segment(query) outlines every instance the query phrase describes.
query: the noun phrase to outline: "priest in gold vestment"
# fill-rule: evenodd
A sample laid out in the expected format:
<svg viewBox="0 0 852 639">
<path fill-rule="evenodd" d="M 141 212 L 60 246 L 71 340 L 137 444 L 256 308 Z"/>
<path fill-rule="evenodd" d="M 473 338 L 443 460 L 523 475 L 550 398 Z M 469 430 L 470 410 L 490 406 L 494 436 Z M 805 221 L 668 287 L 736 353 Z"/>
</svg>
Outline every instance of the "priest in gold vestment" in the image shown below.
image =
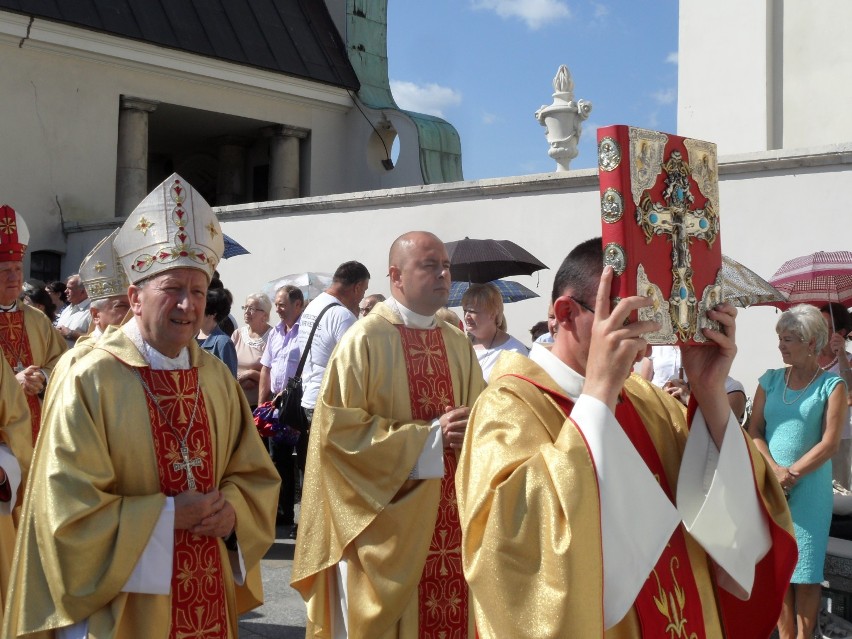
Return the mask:
<svg viewBox="0 0 852 639">
<path fill-rule="evenodd" d="M 460 561 L 460 534 L 453 482 L 457 451 L 463 438 L 469 409 L 484 385 L 477 361 L 467 338 L 457 329 L 433 316 L 447 301 L 450 287 L 449 260 L 442 242 L 431 233 L 413 232 L 397 238 L 391 249 L 389 263 L 392 297 L 350 328 L 339 343 L 329 363 L 313 419 L 292 581 L 307 603 L 308 622 L 307 637 L 383 639 L 430 637 L 474 637 L 471 613 Z"/>
<path fill-rule="evenodd" d="M 709 313 L 724 329 L 705 333 L 716 345 L 683 348 L 683 360 L 698 405 L 690 406 L 690 422 L 679 403 L 635 375 L 628 378 L 632 364 L 646 349 L 641 334 L 656 329 L 653 321 L 623 325 L 631 310 L 648 304 L 644 297 L 625 298 L 610 311 L 611 268 L 601 277 L 602 249 L 599 237 L 572 250 L 555 277 L 553 298 L 558 328 L 552 350 L 536 344 L 528 359 L 507 353 L 497 362 L 488 387 L 474 407 L 459 465 L 457 488 L 464 538 L 464 570 L 473 594 L 478 634 L 484 639 L 501 637 L 549 638 L 577 637 L 694 639 L 715 638 L 761 639 L 770 636 L 796 556 L 788 508 L 776 480 L 731 414 L 723 385 L 736 350 L 733 307 L 723 306 Z"/>
<path fill-rule="evenodd" d="M 16 536 L 16 508 L 23 496 L 24 484 L 32 456 L 30 416 L 26 399 L 23 392 L 15 379 L 13 371 L 4 358 L 0 357 L 0 476 L 0 547 L 0 605 L 5 604 Z M 0 611 L 0 621 L 2 621 L 2 611 Z"/>
<path fill-rule="evenodd" d="M 41 418 L 41 401 L 38 397 L 43 391 L 50 377 L 54 366 L 67 347 L 64 340 L 44 313 L 18 301 L 23 288 L 23 259 L 29 240 L 29 232 L 23 217 L 10 206 L 4 204 L 0 209 L 0 347 L 25 395 L 30 410 L 31 428 L 31 441 L 33 445 L 38 435 Z"/>
<path fill-rule="evenodd" d="M 233 376 L 220 361 L 202 351 L 194 340 L 204 314 L 207 285 L 223 250 L 221 230 L 209 205 L 177 174 L 170 176 L 133 211 L 115 239 L 115 248 L 132 284 L 127 291 L 134 318 L 98 342 L 96 347 L 73 363 L 46 405 L 44 428 L 33 460 L 13 568 L 3 636 L 138 638 L 217 637 L 237 639 L 237 615 L 254 591 L 239 594 L 274 539 L 274 514 L 280 480 L 255 429 L 247 401 Z"/>
<path fill-rule="evenodd" d="M 97 244 L 81 263 L 78 275 L 90 301 L 89 309 L 91 316 L 90 331 L 78 338 L 73 348 L 66 351 L 56 364 L 52 377 L 53 384 L 49 382 L 45 394 L 45 401 L 49 399 L 49 394 L 60 384 L 54 380 L 61 380 L 76 360 L 90 352 L 110 327 L 119 326 L 127 317 L 130 308 L 127 293 L 129 281 L 123 267 L 114 251 L 113 242 L 120 229 L 117 229 Z"/>
</svg>

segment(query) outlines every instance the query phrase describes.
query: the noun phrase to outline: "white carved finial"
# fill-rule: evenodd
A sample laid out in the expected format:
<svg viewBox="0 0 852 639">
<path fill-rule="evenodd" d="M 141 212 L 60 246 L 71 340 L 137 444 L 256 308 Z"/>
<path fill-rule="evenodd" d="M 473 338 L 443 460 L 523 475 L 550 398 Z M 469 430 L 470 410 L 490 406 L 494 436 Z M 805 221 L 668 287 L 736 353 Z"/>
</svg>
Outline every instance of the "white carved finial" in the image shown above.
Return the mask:
<svg viewBox="0 0 852 639">
<path fill-rule="evenodd" d="M 567 66 L 561 64 L 553 81 L 554 97 L 558 95 L 561 97 L 565 94 L 567 94 L 567 99 L 569 100 L 573 99 L 574 82 Z"/>
<path fill-rule="evenodd" d="M 569 171 L 570 161 L 578 155 L 578 145 L 582 130 L 582 122 L 587 119 L 592 109 L 592 102 L 585 100 L 574 101 L 574 82 L 567 66 L 561 64 L 553 81 L 553 103 L 548 106 L 544 105 L 535 113 L 535 117 L 545 129 L 545 135 L 550 147 L 547 154 L 557 162 L 557 171 Z"/>
</svg>

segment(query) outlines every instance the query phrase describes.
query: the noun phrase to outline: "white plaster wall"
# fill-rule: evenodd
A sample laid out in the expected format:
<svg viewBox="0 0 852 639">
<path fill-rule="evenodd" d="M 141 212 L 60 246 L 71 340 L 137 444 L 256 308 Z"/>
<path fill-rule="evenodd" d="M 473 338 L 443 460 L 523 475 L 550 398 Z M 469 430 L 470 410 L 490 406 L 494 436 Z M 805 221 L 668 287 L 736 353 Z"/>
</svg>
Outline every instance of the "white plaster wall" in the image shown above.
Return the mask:
<svg viewBox="0 0 852 639">
<path fill-rule="evenodd" d="M 852 67 L 852 42 L 847 32 L 852 21 L 852 4 L 845 0 L 827 0 L 816 3 L 809 0 L 774 0 L 697 2 L 693 0 L 682 0 L 680 4 L 678 124 L 679 134 L 717 142 L 720 155 L 759 151 L 776 148 L 793 149 L 852 141 L 852 122 L 845 108 L 852 98 L 852 87 L 846 80 Z"/>
<path fill-rule="evenodd" d="M 712 2 L 681 0 L 679 5 L 678 112 L 677 133 L 681 135 L 716 142 L 720 156 L 769 149 L 770 114 L 766 111 L 771 88 L 768 63 L 769 33 L 768 17 L 772 0 L 716 0 Z"/>
<path fill-rule="evenodd" d="M 817 4 L 803 0 L 785 0 L 784 7 L 783 145 L 787 148 L 822 145 L 852 140 L 852 122 L 847 107 L 852 99 L 852 87 L 848 81 L 852 64 L 852 40 L 849 36 L 849 29 L 852 24 L 852 3 L 845 0 L 822 0 Z"/>
<path fill-rule="evenodd" d="M 266 282 L 286 274 L 308 270 L 331 272 L 343 261 L 355 259 L 364 263 L 373 275 L 369 291 L 390 294 L 386 275 L 388 247 L 399 234 L 414 229 L 430 230 L 447 242 L 465 237 L 512 239 L 551 267 L 531 276 L 511 277 L 539 293 L 542 297 L 505 306 L 510 333 L 529 344 L 529 327 L 545 317 L 553 278 L 562 259 L 575 244 L 600 233 L 598 184 L 595 170 L 468 182 L 221 208 L 220 217 L 224 231 L 251 251 L 251 255 L 235 257 L 220 264 L 221 278 L 235 296 L 234 314 L 242 324 L 240 308 L 247 294 L 259 290 Z M 852 185 L 852 144 L 808 154 L 773 152 L 721 159 L 720 205 L 722 218 L 722 251 L 768 279 L 786 259 L 818 250 L 849 250 L 852 244 L 842 205 Z M 775 309 L 754 307 L 740 311 L 738 329 L 739 354 L 732 373 L 752 392 L 762 371 L 783 365 L 776 351 Z M 109 229 L 105 225 L 70 235 L 69 246 L 78 261 Z"/>
</svg>

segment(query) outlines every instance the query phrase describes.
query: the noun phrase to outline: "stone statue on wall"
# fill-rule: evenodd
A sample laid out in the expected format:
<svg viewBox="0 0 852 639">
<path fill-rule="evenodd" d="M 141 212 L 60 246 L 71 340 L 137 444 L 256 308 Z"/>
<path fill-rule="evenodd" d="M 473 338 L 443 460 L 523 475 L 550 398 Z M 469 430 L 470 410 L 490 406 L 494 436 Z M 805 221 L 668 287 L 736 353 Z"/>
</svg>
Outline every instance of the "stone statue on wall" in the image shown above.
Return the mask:
<svg viewBox="0 0 852 639">
<path fill-rule="evenodd" d="M 544 105 L 535 113 L 535 117 L 544 128 L 549 147 L 548 155 L 557 162 L 556 171 L 568 171 L 570 163 L 578 154 L 578 145 L 582 130 L 582 122 L 587 119 L 592 109 L 592 102 L 580 99 L 574 102 L 574 82 L 566 65 L 561 65 L 553 81 L 553 102 L 550 106 Z"/>
</svg>

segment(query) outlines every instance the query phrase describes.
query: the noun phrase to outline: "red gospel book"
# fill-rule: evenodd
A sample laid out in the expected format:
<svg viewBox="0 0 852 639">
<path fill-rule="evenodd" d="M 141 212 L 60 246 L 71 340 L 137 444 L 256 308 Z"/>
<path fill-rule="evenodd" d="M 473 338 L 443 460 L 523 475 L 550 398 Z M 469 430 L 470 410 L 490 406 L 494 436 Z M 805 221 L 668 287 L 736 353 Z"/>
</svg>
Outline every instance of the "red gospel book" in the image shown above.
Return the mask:
<svg viewBox="0 0 852 639">
<path fill-rule="evenodd" d="M 718 326 L 706 318 L 706 311 L 722 301 L 721 267 L 722 263 L 719 230 L 717 148 L 713 143 L 622 125 L 598 128 L 598 147 L 604 263 L 613 266 L 615 273 L 612 289 L 613 301 L 636 294 L 653 297 L 655 304 L 636 313 L 640 320 L 652 319 L 661 323 L 661 330 L 644 335 L 651 344 L 705 344 L 709 342 L 700 329 Z"/>
</svg>

